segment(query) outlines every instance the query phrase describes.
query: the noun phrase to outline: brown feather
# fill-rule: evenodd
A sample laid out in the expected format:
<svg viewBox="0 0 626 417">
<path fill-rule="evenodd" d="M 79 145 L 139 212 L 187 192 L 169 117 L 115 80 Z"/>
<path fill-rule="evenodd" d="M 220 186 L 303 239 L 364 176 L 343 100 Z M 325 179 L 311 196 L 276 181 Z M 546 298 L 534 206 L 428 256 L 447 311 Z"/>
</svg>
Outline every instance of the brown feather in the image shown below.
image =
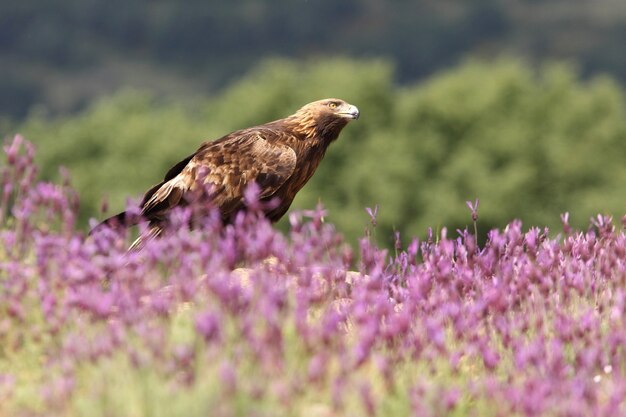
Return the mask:
<svg viewBox="0 0 626 417">
<path fill-rule="evenodd" d="M 279 205 L 265 214 L 272 221 L 276 221 L 285 214 L 297 193 L 312 176 L 324 156 L 327 148 L 337 137 L 350 120 L 358 118 L 358 110 L 344 101 L 336 99 L 327 99 L 308 104 L 289 117 L 262 125 L 233 132 L 215 141 L 203 143 L 196 152 L 172 167 L 165 176 L 163 181 L 149 189 L 145 194 L 141 204 L 141 217 L 151 223 L 150 234 L 155 236 L 159 234 L 162 223 L 171 209 L 179 205 L 186 205 L 194 201 L 194 195 L 202 184 L 211 185 L 210 203 L 219 209 L 223 222 L 229 222 L 236 212 L 244 208 L 244 191 L 249 184 L 256 182 L 261 189 L 260 199 L 267 200 L 278 197 Z M 124 221 L 124 212 L 107 220 L 101 224 L 110 224 L 113 218 Z M 132 246 L 140 246 L 143 238 Z"/>
</svg>

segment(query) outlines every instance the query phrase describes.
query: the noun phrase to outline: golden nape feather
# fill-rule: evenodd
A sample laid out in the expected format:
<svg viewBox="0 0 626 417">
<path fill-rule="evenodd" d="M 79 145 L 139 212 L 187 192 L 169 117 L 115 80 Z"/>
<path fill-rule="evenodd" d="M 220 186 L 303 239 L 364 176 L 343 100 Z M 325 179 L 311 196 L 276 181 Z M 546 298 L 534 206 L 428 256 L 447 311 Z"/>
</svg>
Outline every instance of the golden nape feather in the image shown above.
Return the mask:
<svg viewBox="0 0 626 417">
<path fill-rule="evenodd" d="M 198 186 L 204 184 L 210 188 L 210 205 L 219 209 L 223 223 L 229 223 L 237 212 L 245 208 L 244 191 L 249 184 L 256 183 L 260 189 L 260 199 L 266 201 L 277 197 L 279 203 L 264 214 L 274 223 L 286 213 L 297 193 L 313 175 L 328 147 L 350 120 L 359 118 L 359 109 L 343 100 L 330 98 L 313 102 L 304 106 L 291 116 L 261 125 L 233 132 L 219 139 L 202 143 L 198 150 L 172 167 L 161 181 L 146 192 L 141 204 L 141 215 L 132 217 L 124 211 L 105 220 L 93 229 L 91 233 L 103 227 L 126 227 L 149 221 L 148 236 L 142 236 L 133 244 L 132 248 L 140 247 L 146 239 L 159 235 L 167 220 L 169 212 L 176 206 L 193 204 Z"/>
</svg>

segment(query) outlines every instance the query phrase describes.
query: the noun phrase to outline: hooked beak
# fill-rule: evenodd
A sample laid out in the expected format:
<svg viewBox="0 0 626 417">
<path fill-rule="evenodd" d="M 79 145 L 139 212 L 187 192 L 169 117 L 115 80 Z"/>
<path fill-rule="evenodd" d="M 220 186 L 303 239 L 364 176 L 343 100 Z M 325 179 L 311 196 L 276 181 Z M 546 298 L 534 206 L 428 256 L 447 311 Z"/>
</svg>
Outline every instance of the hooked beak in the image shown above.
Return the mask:
<svg viewBox="0 0 626 417">
<path fill-rule="evenodd" d="M 354 119 L 358 119 L 360 115 L 360 113 L 357 107 L 353 105 L 348 105 L 346 109 L 338 113 L 340 115 L 345 118 Z"/>
</svg>

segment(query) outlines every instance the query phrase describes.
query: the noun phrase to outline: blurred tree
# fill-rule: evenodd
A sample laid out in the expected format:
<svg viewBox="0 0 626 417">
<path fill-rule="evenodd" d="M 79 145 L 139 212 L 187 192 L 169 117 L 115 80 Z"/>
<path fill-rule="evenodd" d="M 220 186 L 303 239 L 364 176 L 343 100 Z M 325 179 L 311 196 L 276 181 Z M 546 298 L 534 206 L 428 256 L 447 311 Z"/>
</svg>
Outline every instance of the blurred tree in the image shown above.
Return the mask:
<svg viewBox="0 0 626 417">
<path fill-rule="evenodd" d="M 127 196 L 137 197 L 161 177 L 168 167 L 193 151 L 203 139 L 214 139 L 232 131 L 288 115 L 306 102 L 335 95 L 359 106 L 363 117 L 344 130 L 339 141 L 331 147 L 315 176 L 294 201 L 294 208 L 311 208 L 321 199 L 329 210 L 329 219 L 352 239 L 361 235 L 369 220 L 363 208 L 380 205 L 378 237 L 389 240 L 392 229 L 423 236 L 428 227 L 463 228 L 472 222 L 465 201 L 480 198 L 479 227 L 481 233 L 519 217 L 529 225 L 550 226 L 559 230 L 559 214 L 568 210 L 575 225 L 584 227 L 597 211 L 619 215 L 624 213 L 623 186 L 626 181 L 626 125 L 624 97 L 616 81 L 602 77 L 583 83 L 571 67 L 553 64 L 535 72 L 517 60 L 487 62 L 471 61 L 414 86 L 395 87 L 392 66 L 387 62 L 335 59 L 301 61 L 269 60 L 210 100 L 188 108 L 138 93 L 124 93 L 102 100 L 74 118 L 49 121 L 34 115 L 19 129 L 37 143 L 44 176 L 53 176 L 59 164 L 68 166 L 82 197 L 84 216 L 95 216 L 102 195 L 110 195 L 112 210 L 122 209 Z"/>
<path fill-rule="evenodd" d="M 122 85 L 150 89 L 162 94 L 160 86 L 180 83 L 191 86 L 167 91 L 182 100 L 192 91 L 211 92 L 236 79 L 267 57 L 313 58 L 322 55 L 347 55 L 359 58 L 381 57 L 396 62 L 396 81 L 411 82 L 454 64 L 467 55 L 490 57 L 504 53 L 520 55 L 533 62 L 556 58 L 579 61 L 584 75 L 607 72 L 621 80 L 626 80 L 626 61 L 622 52 L 626 25 L 626 2 L 615 0 L 475 0 L 471 1 L 449 0 L 395 0 L 392 6 L 383 0 L 274 0 L 270 1 L 248 0 L 227 1 L 209 0 L 189 0 L 182 2 L 155 0 L 23 0 L 0 2 L 0 68 L 19 68 L 25 83 L 42 92 L 37 95 L 23 95 L 28 107 L 43 103 L 55 113 L 73 112 L 78 105 Z M 22 102 L 16 102 L 16 108 L 0 109 L 14 117 L 23 117 Z M 89 88 L 77 82 L 77 74 Z"/>
</svg>

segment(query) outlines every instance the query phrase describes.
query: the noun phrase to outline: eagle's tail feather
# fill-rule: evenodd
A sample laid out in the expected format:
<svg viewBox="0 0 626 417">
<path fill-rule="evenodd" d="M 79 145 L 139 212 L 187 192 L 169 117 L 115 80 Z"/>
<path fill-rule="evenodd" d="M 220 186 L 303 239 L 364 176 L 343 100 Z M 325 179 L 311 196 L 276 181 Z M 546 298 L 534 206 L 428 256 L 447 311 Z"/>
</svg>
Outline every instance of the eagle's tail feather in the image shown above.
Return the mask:
<svg viewBox="0 0 626 417">
<path fill-rule="evenodd" d="M 99 230 L 101 230 L 104 228 L 109 228 L 117 230 L 125 228 L 137 224 L 139 220 L 138 216 L 131 216 L 126 210 L 117 214 L 106 219 L 100 223 L 90 230 L 89 235 L 92 235 Z"/>
<path fill-rule="evenodd" d="M 130 246 L 128 249 L 129 252 L 136 250 L 141 249 L 146 241 L 150 240 L 157 237 L 161 234 L 163 229 L 160 224 L 154 223 L 149 226 L 147 231 L 139 236 Z"/>
<path fill-rule="evenodd" d="M 153 190 L 150 190 L 151 194 L 149 198 L 145 199 L 142 205 L 142 214 L 150 218 L 159 213 L 170 209 L 179 203 L 185 191 L 189 188 L 185 183 L 185 179 L 180 175 L 166 182 L 165 182 L 158 186 L 153 187 Z"/>
</svg>

